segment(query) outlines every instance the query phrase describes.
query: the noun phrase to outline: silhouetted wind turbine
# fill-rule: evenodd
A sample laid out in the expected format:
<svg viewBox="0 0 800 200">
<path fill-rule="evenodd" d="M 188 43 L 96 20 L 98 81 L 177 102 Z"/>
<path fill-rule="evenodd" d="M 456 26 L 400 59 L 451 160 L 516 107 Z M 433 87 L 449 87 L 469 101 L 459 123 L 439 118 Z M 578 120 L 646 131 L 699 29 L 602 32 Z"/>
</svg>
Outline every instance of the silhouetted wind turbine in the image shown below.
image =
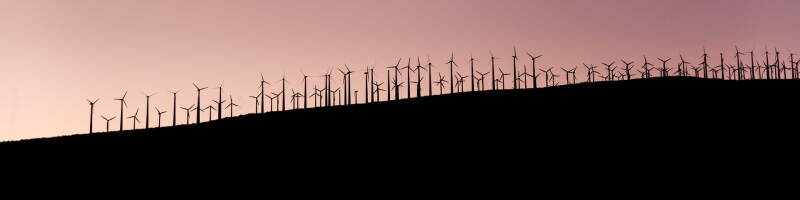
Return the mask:
<svg viewBox="0 0 800 200">
<path fill-rule="evenodd" d="M 217 120 L 222 119 L 222 117 L 221 113 L 222 109 L 218 109 L 226 102 L 228 101 L 226 100 L 219 101 L 215 100 L 212 100 L 212 102 L 216 103 L 218 106 L 216 110 L 218 111 L 218 116 Z M 209 118 L 209 121 L 211 121 L 211 118 Z"/>
<path fill-rule="evenodd" d="M 149 99 L 150 97 L 155 95 L 157 93 L 149 94 L 150 95 L 143 93 L 146 97 L 146 123 L 145 121 L 146 126 L 145 129 L 149 129 Z"/>
<path fill-rule="evenodd" d="M 549 87 L 550 75 L 552 72 L 552 67 L 546 70 L 538 69 L 545 74 L 545 76 L 546 80 L 545 78 L 546 87 Z"/>
<path fill-rule="evenodd" d="M 133 129 L 131 130 L 136 130 L 136 124 L 140 122 L 138 118 L 138 109 L 137 109 L 134 115 L 127 117 L 130 119 L 134 119 L 132 120 L 133 122 Z"/>
<path fill-rule="evenodd" d="M 595 75 L 599 73 L 595 70 L 597 67 L 593 65 L 592 66 L 586 65 L 588 64 L 583 64 L 583 65 L 587 70 L 587 82 L 595 82 Z M 535 79 L 534 81 L 536 81 Z"/>
<path fill-rule="evenodd" d="M 489 72 L 482 73 L 480 72 L 476 72 L 482 77 L 480 78 L 479 79 L 479 90 L 483 91 L 484 89 L 485 91 L 485 76 L 489 74 Z"/>
<path fill-rule="evenodd" d="M 571 84 L 575 84 L 576 82 L 576 68 L 569 69 L 561 68 L 565 73 L 565 79 L 567 84 L 570 84 L 570 74 L 572 74 L 572 80 Z"/>
<path fill-rule="evenodd" d="M 681 54 L 680 56 L 681 62 L 679 65 L 680 71 L 681 71 L 680 76 L 688 76 L 688 72 L 687 69 L 686 64 L 692 64 L 689 62 L 685 61 Z"/>
<path fill-rule="evenodd" d="M 255 112 L 253 113 L 259 113 L 259 96 L 261 96 L 261 94 L 260 94 L 256 96 L 248 96 L 251 98 L 255 99 Z"/>
<path fill-rule="evenodd" d="M 739 51 L 738 46 L 735 46 L 737 63 L 737 71 L 738 69 L 737 76 L 737 80 L 743 80 L 744 73 L 741 60 L 740 59 L 740 55 L 745 55 L 745 54 Z"/>
<path fill-rule="evenodd" d="M 307 109 L 307 78 L 310 76 L 308 76 L 303 72 L 301 72 L 303 76 L 303 108 L 306 109 Z"/>
<path fill-rule="evenodd" d="M 282 84 L 281 95 L 281 111 L 285 111 L 285 100 L 286 102 L 285 93 L 285 83 L 288 81 L 285 78 L 285 73 L 280 80 Z"/>
<path fill-rule="evenodd" d="M 407 81 L 405 82 L 409 83 L 407 89 L 407 98 L 410 99 L 411 97 L 411 82 L 410 77 L 411 71 L 410 60 L 411 58 L 409 57 L 407 66 L 402 68 L 407 70 L 406 75 L 407 73 Z"/>
<path fill-rule="evenodd" d="M 261 76 L 260 87 L 261 91 L 260 95 L 261 101 L 261 112 L 259 113 L 264 113 L 264 99 L 265 91 L 264 93 L 265 88 L 264 84 L 271 85 L 271 84 L 265 81 L 264 78 L 263 73 L 261 73 L 260 76 Z M 258 110 L 255 112 L 258 113 Z"/>
<path fill-rule="evenodd" d="M 720 53 L 720 58 L 721 62 L 720 65 L 721 79 L 724 80 L 725 80 L 724 62 L 724 58 L 723 53 Z"/>
<path fill-rule="evenodd" d="M 190 124 L 190 114 L 193 109 L 196 106 L 194 105 L 191 106 L 187 108 L 185 107 L 179 107 L 184 110 L 185 110 L 187 114 L 186 115 L 186 123 L 187 125 Z"/>
<path fill-rule="evenodd" d="M 608 75 L 607 74 L 608 78 L 607 82 L 608 81 L 614 81 L 614 71 L 615 71 L 617 67 L 614 67 L 615 61 L 609 64 L 605 63 L 601 63 L 606 66 L 606 68 Z"/>
<path fill-rule="evenodd" d="M 194 82 L 193 84 L 194 86 L 197 90 L 198 97 L 197 100 L 197 106 L 198 110 L 196 114 L 197 119 L 196 123 L 199 124 L 200 122 L 200 110 L 201 106 L 200 102 L 201 92 L 202 90 L 207 89 L 207 87 L 203 87 L 203 88 L 198 87 Z"/>
<path fill-rule="evenodd" d="M 397 63 L 397 64 L 393 66 L 387 67 L 389 69 L 394 69 L 395 75 L 394 88 L 398 88 L 397 81 L 397 79 L 399 71 L 399 65 L 402 60 L 402 58 L 400 58 Z M 395 91 L 396 100 L 399 100 L 399 91 Z M 387 82 L 391 82 L 391 80 L 387 70 Z M 389 87 L 387 84 L 387 88 L 390 88 L 386 91 L 389 93 L 391 93 L 391 88 L 393 87 Z M 388 100 L 391 101 L 391 96 L 390 94 Z"/>
<path fill-rule="evenodd" d="M 122 131 L 123 129 L 123 119 L 125 118 L 124 113 L 123 104 L 125 108 L 127 105 L 125 100 L 126 94 L 127 96 L 127 91 L 125 91 L 124 95 L 120 98 L 118 99 L 114 99 L 120 101 L 121 105 L 120 106 L 120 129 L 118 130 Z"/>
<path fill-rule="evenodd" d="M 502 69 L 500 68 L 497 69 L 500 71 L 500 79 L 499 77 L 498 81 L 501 85 L 502 90 L 505 90 L 505 76 L 511 75 L 510 74 L 504 73 Z"/>
<path fill-rule="evenodd" d="M 703 65 L 703 69 L 704 73 L 703 74 L 703 78 L 708 79 L 708 57 L 709 57 L 707 53 L 705 47 L 703 50 L 703 62 L 701 64 Z"/>
<path fill-rule="evenodd" d="M 443 93 L 444 83 L 448 83 L 447 82 L 441 74 L 442 73 L 439 73 L 439 77 L 440 77 L 438 81 L 434 82 L 435 83 L 438 85 L 439 85 L 440 89 L 440 95 L 444 94 Z"/>
<path fill-rule="evenodd" d="M 181 91 L 182 90 L 178 90 L 176 91 L 171 91 L 171 92 L 173 95 L 173 116 L 172 120 L 173 124 L 171 125 L 176 126 L 176 120 L 177 98 L 177 93 Z"/>
<path fill-rule="evenodd" d="M 240 105 L 235 104 L 232 98 L 232 96 L 230 96 L 230 101 L 228 105 L 227 104 L 226 109 L 230 109 L 230 117 L 233 117 L 234 115 L 234 108 Z"/>
<path fill-rule="evenodd" d="M 216 104 L 217 102 L 217 108 L 222 108 L 222 106 L 225 101 L 226 100 L 222 100 L 222 90 L 223 90 L 222 86 L 224 85 L 224 81 L 218 86 L 219 94 L 218 101 L 215 101 Z M 217 120 L 222 119 L 222 109 L 217 109 L 218 111 L 218 116 Z M 208 120 L 211 121 L 211 119 Z"/>
<path fill-rule="evenodd" d="M 371 88 L 370 87 L 369 80 L 370 82 L 369 76 L 370 72 L 369 67 L 368 65 L 367 68 L 365 72 L 364 71 L 365 79 L 365 85 L 364 92 L 365 98 L 365 103 L 369 103 L 370 99 L 369 100 L 369 96 L 371 92 L 365 92 L 368 91 L 373 91 L 369 89 Z"/>
<path fill-rule="evenodd" d="M 106 132 L 109 132 L 110 122 L 110 121 L 116 118 L 117 117 L 108 118 L 104 116 L 101 115 L 101 116 L 106 122 Z"/>
<path fill-rule="evenodd" d="M 518 89 L 517 81 L 517 77 L 516 62 L 518 60 L 516 48 L 514 46 L 514 54 L 512 57 L 513 69 L 512 73 L 513 89 Z"/>
<path fill-rule="evenodd" d="M 779 65 L 780 65 L 781 60 L 780 59 L 780 52 L 775 47 L 775 55 L 776 55 L 775 59 L 775 63 L 774 65 L 776 69 L 776 75 L 777 79 L 782 79 L 781 75 L 782 71 Z M 784 77 L 785 77 L 785 72 L 783 73 Z"/>
<path fill-rule="evenodd" d="M 756 78 L 756 74 L 755 76 L 756 70 L 760 70 L 755 68 L 757 67 L 756 66 L 754 58 L 754 49 L 752 49 L 751 52 L 749 52 L 751 56 L 750 55 L 751 59 L 750 71 L 751 73 L 751 80 L 755 80 Z M 760 76 L 760 71 L 759 74 Z"/>
<path fill-rule="evenodd" d="M 90 134 L 93 133 L 93 118 L 94 104 L 99 101 L 99 98 L 94 101 L 87 99 L 87 101 L 90 105 L 90 125 L 89 132 Z"/>
<path fill-rule="evenodd" d="M 314 89 L 314 91 L 310 97 L 314 99 L 314 107 L 318 107 L 318 98 L 320 95 L 318 92 L 317 86 L 315 86 Z"/>
<path fill-rule="evenodd" d="M 536 59 L 537 59 L 543 56 L 542 55 L 536 56 L 531 55 L 533 54 L 527 53 L 531 59 L 532 61 L 532 73 L 536 74 Z M 533 88 L 537 88 L 537 76 L 534 75 L 532 76 L 533 80 Z"/>
<path fill-rule="evenodd" d="M 422 90 L 421 85 L 422 78 L 421 74 L 421 70 L 428 70 L 421 66 L 420 58 L 418 56 L 418 65 L 416 66 L 417 78 L 417 90 L 416 88 L 417 93 L 416 97 L 418 98 L 422 96 L 421 91 Z"/>
<path fill-rule="evenodd" d="M 383 91 L 387 91 L 381 88 L 381 86 L 385 83 L 381 83 L 375 82 L 376 83 L 372 84 L 378 88 L 374 91 L 373 92 L 372 97 L 377 98 L 376 100 L 379 102 L 380 102 L 380 92 Z"/>
<path fill-rule="evenodd" d="M 454 75 L 453 68 L 454 65 L 458 66 L 457 65 L 454 60 L 454 53 L 451 52 L 451 59 L 445 64 L 450 64 L 450 93 L 453 93 L 454 85 L 453 80 Z"/>
<path fill-rule="evenodd" d="M 428 83 L 429 89 L 429 95 L 427 96 L 431 96 L 433 95 L 432 90 L 432 85 L 433 87 L 432 80 L 433 82 L 432 70 L 433 72 L 432 63 L 429 55 L 428 57 L 428 69 L 429 75 L 428 73 L 429 81 L 429 85 Z"/>
<path fill-rule="evenodd" d="M 626 62 L 625 60 L 621 60 L 622 63 L 626 65 L 625 66 L 623 69 L 625 71 L 626 79 L 626 80 L 630 80 L 631 79 L 631 75 L 630 71 L 634 68 L 630 67 L 634 62 Z"/>
<path fill-rule="evenodd" d="M 157 110 L 158 118 L 158 126 L 160 129 L 161 125 L 162 114 L 166 113 L 166 111 L 161 111 L 156 107 L 154 108 Z"/>
<path fill-rule="evenodd" d="M 343 75 L 343 92 L 347 93 L 341 101 L 346 105 L 350 104 L 350 100 L 351 96 L 350 94 L 351 88 L 351 83 L 350 78 L 353 71 L 349 69 L 349 67 L 345 64 L 346 71 L 342 71 L 341 69 L 337 68 Z"/>
<path fill-rule="evenodd" d="M 209 116 L 208 121 L 212 121 L 212 117 L 214 109 L 215 110 L 220 110 L 213 107 L 213 105 L 210 105 L 208 106 L 201 110 L 203 111 L 201 112 L 205 112 L 207 109 L 209 113 Z"/>
<path fill-rule="evenodd" d="M 492 52 L 490 50 L 490 57 L 492 70 L 491 71 L 492 86 L 492 90 L 496 90 L 496 78 L 495 73 L 496 69 L 495 64 L 495 59 L 497 59 L 498 58 L 494 57 Z"/>
<path fill-rule="evenodd" d="M 476 78 L 475 75 L 474 65 L 474 61 L 476 61 L 476 60 L 471 53 L 470 58 L 470 63 L 471 79 L 471 91 L 475 92 L 475 83 L 474 83 Z"/>
<path fill-rule="evenodd" d="M 658 58 L 662 63 L 662 69 L 660 70 L 661 74 L 661 77 L 667 77 L 669 76 L 668 72 L 670 71 L 666 66 L 667 62 L 668 62 L 672 59 L 670 58 L 666 59 Z"/>
</svg>

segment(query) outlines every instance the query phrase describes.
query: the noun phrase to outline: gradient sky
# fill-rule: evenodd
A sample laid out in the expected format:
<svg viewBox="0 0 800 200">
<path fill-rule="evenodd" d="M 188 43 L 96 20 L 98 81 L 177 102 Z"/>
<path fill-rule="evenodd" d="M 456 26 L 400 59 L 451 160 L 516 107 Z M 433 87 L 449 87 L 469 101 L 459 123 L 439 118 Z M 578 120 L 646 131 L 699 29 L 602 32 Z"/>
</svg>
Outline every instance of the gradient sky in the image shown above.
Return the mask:
<svg viewBox="0 0 800 200">
<path fill-rule="evenodd" d="M 88 132 L 88 98 L 100 98 L 95 114 L 95 130 L 105 130 L 104 122 L 99 115 L 118 116 L 119 103 L 112 100 L 128 90 L 129 107 L 126 114 L 144 106 L 143 92 L 157 92 L 152 105 L 171 111 L 171 90 L 183 89 L 179 96 L 179 106 L 189 106 L 196 97 L 191 82 L 211 87 L 225 81 L 225 96 L 232 95 L 240 107 L 237 112 L 252 112 L 253 102 L 247 96 L 257 94 L 258 73 L 263 71 L 270 81 L 278 80 L 284 72 L 291 82 L 289 86 L 299 88 L 301 70 L 317 76 L 331 67 L 340 67 L 346 64 L 360 71 L 368 65 L 377 65 L 380 73 L 399 57 L 430 56 L 441 71 L 451 51 L 455 52 L 458 62 L 465 66 L 470 53 L 479 58 L 478 70 L 486 71 L 490 49 L 501 59 L 497 65 L 509 72 L 512 48 L 544 54 L 540 65 L 562 67 L 624 59 L 633 60 L 640 64 L 642 55 L 677 58 L 680 53 L 696 64 L 704 47 L 718 56 L 720 50 L 731 56 L 735 44 L 748 51 L 754 48 L 763 55 L 764 46 L 800 53 L 799 1 L 793 0 L 434 0 L 391 1 L 387 0 L 57 0 L 0 0 L 0 134 L 0 141 Z M 204 104 L 215 94 L 216 90 L 204 92 Z M 318 84 L 320 78 L 312 77 L 311 84 Z M 364 80 L 362 76 L 354 76 L 353 81 Z M 163 123 L 172 123 L 166 116 Z M 112 129 L 119 126 L 115 119 Z"/>
</svg>

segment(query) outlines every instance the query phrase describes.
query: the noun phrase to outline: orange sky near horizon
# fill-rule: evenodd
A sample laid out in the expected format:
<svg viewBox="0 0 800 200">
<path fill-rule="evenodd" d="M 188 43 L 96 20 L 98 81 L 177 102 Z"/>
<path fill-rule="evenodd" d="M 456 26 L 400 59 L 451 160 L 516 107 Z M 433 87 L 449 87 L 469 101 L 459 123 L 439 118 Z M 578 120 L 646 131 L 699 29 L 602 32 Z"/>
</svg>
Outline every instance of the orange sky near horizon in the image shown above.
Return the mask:
<svg viewBox="0 0 800 200">
<path fill-rule="evenodd" d="M 698 63 L 704 46 L 717 61 L 720 51 L 733 56 L 735 44 L 747 52 L 755 48 L 760 62 L 765 48 L 798 52 L 800 29 L 798 25 L 800 1 L 790 0 L 431 0 L 390 1 L 384 0 L 24 0 L 0 0 L 0 137 L 0 141 L 88 133 L 89 106 L 85 99 L 101 98 L 94 115 L 95 131 L 105 131 L 105 123 L 99 115 L 119 117 L 119 103 L 113 100 L 129 90 L 127 116 L 140 107 L 140 118 L 144 120 L 144 93 L 158 93 L 151 101 L 152 106 L 169 111 L 161 123 L 171 124 L 171 90 L 181 89 L 178 106 L 190 106 L 196 98 L 192 83 L 213 87 L 225 81 L 224 96 L 232 95 L 239 106 L 236 112 L 240 114 L 253 112 L 254 102 L 246 96 L 256 95 L 260 71 L 273 83 L 285 73 L 290 82 L 287 88 L 300 89 L 301 71 L 312 75 L 309 86 L 321 85 L 320 75 L 332 67 L 343 67 L 345 63 L 359 72 L 372 65 L 381 74 L 400 57 L 431 57 L 437 71 L 445 74 L 445 63 L 453 51 L 460 65 L 465 66 L 471 54 L 478 58 L 477 71 L 487 71 L 490 50 L 500 58 L 498 66 L 510 73 L 512 48 L 516 46 L 521 56 L 528 51 L 544 55 L 538 64 L 549 67 L 574 67 L 586 63 L 632 60 L 640 66 L 642 54 L 651 57 L 677 57 L 682 54 L 689 62 Z M 207 105 L 216 94 L 215 88 L 203 92 L 203 104 Z M 363 73 L 353 75 L 353 83 L 363 83 Z M 155 111 L 151 109 L 151 125 L 156 123 Z M 111 130 L 118 129 L 118 119 L 111 122 Z M 179 109 L 178 117 L 179 125 L 185 121 Z M 362 90 L 363 84 L 353 84 L 353 89 Z M 530 65 L 529 59 L 521 59 L 520 64 Z M 126 120 L 126 129 L 131 129 L 131 122 Z M 385 75 L 375 77 L 385 82 Z M 338 87 L 340 75 L 333 82 Z M 457 68 L 464 74 L 467 68 Z"/>
</svg>

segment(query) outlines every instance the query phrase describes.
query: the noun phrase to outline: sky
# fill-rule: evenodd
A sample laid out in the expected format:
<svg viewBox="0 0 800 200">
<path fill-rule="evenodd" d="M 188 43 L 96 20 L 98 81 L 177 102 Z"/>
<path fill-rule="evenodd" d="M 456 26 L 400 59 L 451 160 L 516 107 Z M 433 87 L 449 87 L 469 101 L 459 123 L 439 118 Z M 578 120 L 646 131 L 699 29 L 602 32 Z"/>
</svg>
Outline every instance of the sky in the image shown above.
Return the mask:
<svg viewBox="0 0 800 200">
<path fill-rule="evenodd" d="M 247 97 L 258 93 L 259 73 L 263 73 L 268 82 L 275 83 L 285 74 L 289 88 L 301 90 L 302 72 L 312 75 L 308 85 L 322 85 L 320 76 L 329 69 L 342 67 L 346 64 L 356 71 L 362 71 L 368 66 L 376 66 L 376 72 L 385 73 L 385 67 L 396 64 L 398 58 L 421 57 L 424 63 L 429 55 L 434 65 L 434 73 L 445 72 L 445 63 L 453 51 L 457 63 L 466 67 L 470 54 L 478 58 L 477 71 L 487 71 L 490 51 L 500 58 L 496 64 L 505 71 L 511 71 L 511 56 L 515 46 L 522 56 L 526 52 L 545 55 L 536 63 L 542 67 L 575 67 L 585 63 L 597 64 L 625 59 L 641 63 L 641 56 L 673 58 L 683 55 L 689 62 L 698 63 L 704 47 L 717 57 L 720 51 L 732 56 L 735 45 L 746 51 L 754 49 L 762 55 L 765 47 L 800 53 L 799 1 L 793 0 L 416 0 L 399 1 L 379 0 L 25 0 L 0 0 L 0 141 L 87 133 L 89 126 L 89 105 L 85 99 L 101 98 L 95 107 L 94 130 L 105 131 L 105 123 L 100 116 L 119 116 L 119 101 L 112 101 L 128 91 L 126 117 L 138 108 L 144 121 L 145 98 L 143 93 L 157 93 L 151 100 L 151 106 L 168 111 L 161 123 L 171 124 L 171 90 L 182 90 L 177 97 L 179 106 L 191 106 L 197 98 L 192 84 L 215 87 L 224 82 L 223 96 L 231 96 L 239 106 L 237 113 L 253 112 L 254 102 Z M 219 90 L 210 89 L 203 92 L 204 104 L 208 104 Z M 363 81 L 363 74 L 359 72 L 352 81 Z M 119 128 L 117 119 L 111 122 L 112 131 Z M 151 125 L 156 123 L 155 111 L 151 110 Z M 131 128 L 131 120 L 125 122 L 127 130 Z M 519 63 L 530 65 L 528 58 Z M 464 67 L 455 69 L 468 74 Z M 179 110 L 179 124 L 184 121 Z M 334 82 L 338 84 L 341 77 L 336 76 Z"/>
</svg>

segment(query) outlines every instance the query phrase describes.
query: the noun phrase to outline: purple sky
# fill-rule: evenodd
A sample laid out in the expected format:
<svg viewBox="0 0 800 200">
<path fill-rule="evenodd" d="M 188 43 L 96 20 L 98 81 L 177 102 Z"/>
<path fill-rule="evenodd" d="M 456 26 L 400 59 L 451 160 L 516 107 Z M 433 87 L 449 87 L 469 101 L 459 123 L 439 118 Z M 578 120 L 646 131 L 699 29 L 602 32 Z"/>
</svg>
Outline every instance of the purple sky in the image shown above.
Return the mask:
<svg viewBox="0 0 800 200">
<path fill-rule="evenodd" d="M 400 57 L 431 57 L 438 70 L 442 70 L 451 51 L 455 52 L 458 62 L 465 66 L 470 52 L 480 60 L 477 66 L 479 71 L 486 71 L 489 51 L 502 58 L 497 65 L 509 72 L 511 51 L 515 45 L 523 56 L 526 51 L 545 55 L 539 64 L 549 67 L 569 67 L 627 59 L 641 64 L 641 56 L 677 58 L 682 53 L 690 62 L 697 63 L 704 46 L 715 56 L 721 51 L 732 56 L 734 44 L 747 51 L 754 48 L 762 55 L 765 47 L 798 52 L 800 29 L 798 25 L 800 1 L 790 0 L 600 0 L 418 0 L 400 1 L 366 0 L 135 0 L 0 0 L 0 111 L 0 140 L 41 137 L 88 132 L 88 98 L 101 98 L 95 113 L 95 130 L 106 130 L 100 115 L 117 116 L 119 104 L 111 100 L 120 96 L 124 90 L 130 91 L 128 112 L 145 106 L 142 92 L 158 92 L 152 103 L 161 109 L 172 110 L 169 90 L 184 89 L 179 98 L 179 106 L 191 106 L 194 95 L 191 82 L 208 86 L 217 85 L 225 79 L 225 95 L 232 95 L 241 106 L 237 113 L 252 112 L 253 103 L 247 96 L 256 95 L 258 73 L 263 72 L 270 81 L 276 81 L 285 72 L 291 87 L 299 88 L 301 70 L 317 76 L 331 67 L 341 67 L 345 64 L 362 71 L 367 65 L 376 65 L 381 71 Z M 208 100 L 216 90 L 210 90 L 203 98 Z M 318 84 L 319 78 L 312 78 L 310 85 Z M 520 63 L 529 65 L 530 60 L 524 59 Z M 115 119 L 112 129 L 119 126 Z M 354 81 L 363 80 L 360 75 Z"/>
</svg>

